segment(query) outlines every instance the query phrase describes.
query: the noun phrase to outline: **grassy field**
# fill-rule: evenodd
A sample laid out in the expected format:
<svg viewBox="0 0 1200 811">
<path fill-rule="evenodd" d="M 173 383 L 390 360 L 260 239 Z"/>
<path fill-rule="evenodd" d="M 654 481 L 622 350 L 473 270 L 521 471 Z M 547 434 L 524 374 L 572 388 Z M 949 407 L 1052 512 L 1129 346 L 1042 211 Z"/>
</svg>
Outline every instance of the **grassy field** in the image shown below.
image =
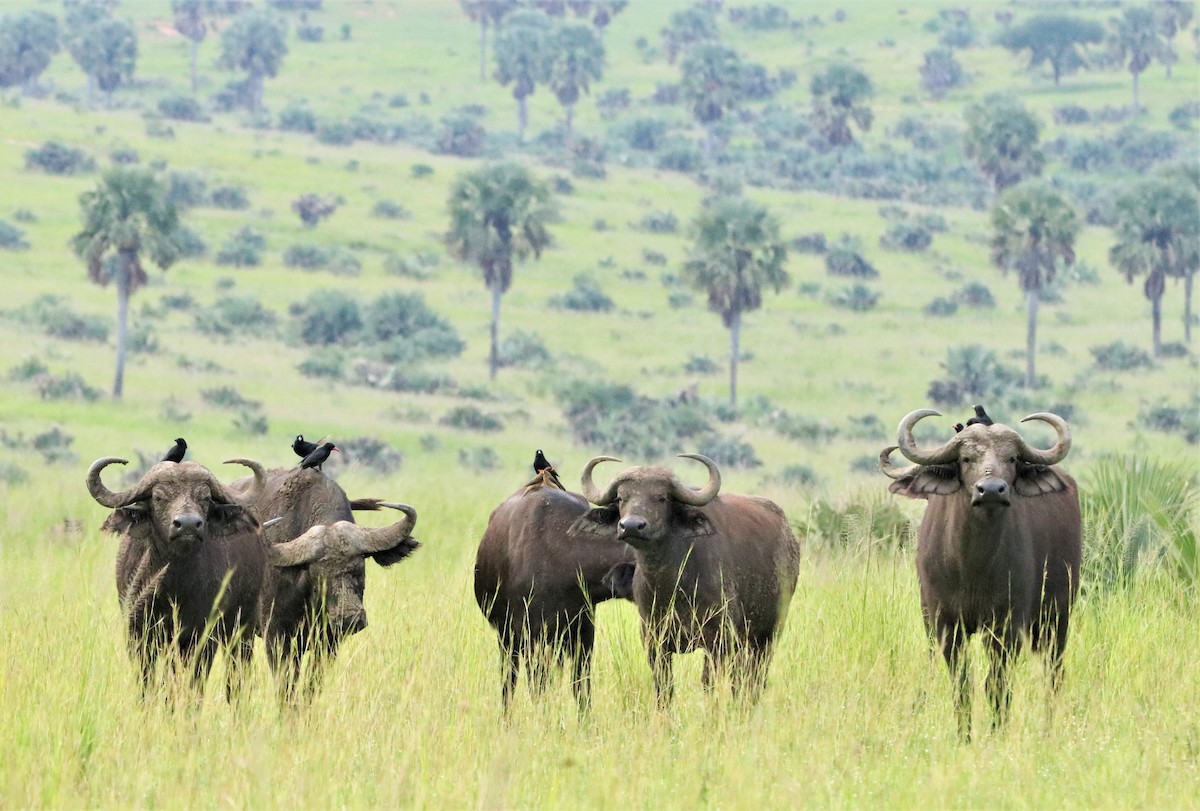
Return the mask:
<svg viewBox="0 0 1200 811">
<path fill-rule="evenodd" d="M 560 380 L 582 377 L 628 383 L 643 394 L 665 398 L 694 383 L 706 402 L 725 400 L 727 335 L 700 296 L 674 309 L 660 275 L 678 272 L 705 188 L 680 173 L 631 168 L 610 151 L 605 180 L 573 178 L 549 252 L 519 269 L 501 312 L 501 332 L 536 332 L 555 358 L 546 369 L 506 369 L 487 383 L 488 294 L 475 271 L 443 256 L 449 184 L 476 163 L 400 144 L 323 145 L 309 135 L 258 128 L 239 112 L 204 123 L 169 122 L 174 138 L 151 137 L 143 112 L 187 85 L 187 44 L 171 30 L 166 0 L 125 0 L 139 36 L 138 88 L 117 93 L 115 110 L 85 108 L 82 73 L 61 53 L 44 78 L 54 91 L 42 100 L 9 95 L 0 114 L 0 217 L 25 229 L 30 250 L 0 252 L 0 462 L 26 474 L 0 483 L 0 807 L 631 807 L 1200 808 L 1200 657 L 1195 650 L 1200 591 L 1150 564 L 1124 589 L 1084 589 L 1067 652 L 1065 684 L 1048 717 L 1040 661 L 1024 657 L 1017 669 L 1012 723 L 963 747 L 954 737 L 949 682 L 923 638 L 911 549 L 889 549 L 858 525 L 839 551 L 811 544 L 766 694 L 753 710 L 701 692 L 695 655 L 677 663 L 677 701 L 669 713 L 656 710 L 632 606 L 601 606 L 592 713 L 580 719 L 564 679 L 537 705 L 522 690 L 509 718 L 500 719 L 496 641 L 471 598 L 471 565 L 490 510 L 525 480 L 534 448 L 543 447 L 572 485 L 585 460 L 608 449 L 577 444 L 552 393 Z M 400 499 L 417 506 L 422 549 L 399 567 L 368 571 L 369 629 L 348 642 L 321 695 L 304 709 L 280 712 L 261 656 L 247 697 L 230 707 L 211 689 L 202 702 L 140 703 L 112 581 L 116 540 L 97 531 L 105 514 L 82 485 L 87 464 L 101 455 L 161 454 L 178 434 L 224 481 L 242 474 L 220 462 L 236 455 L 287 465 L 294 434 L 377 437 L 405 454 L 400 470 L 386 477 L 354 464 L 332 468 L 349 493 Z M 745 319 L 739 393 L 836 428 L 830 440 L 799 442 L 743 416 L 719 428 L 753 445 L 762 467 L 722 470 L 726 489 L 772 497 L 801 529 L 819 502 L 867 503 L 886 498 L 884 477 L 851 467 L 892 440 L 854 432 L 854 418 L 873 413 L 887 427 L 920 406 L 950 347 L 979 343 L 1018 369 L 1024 361 L 1024 304 L 1016 282 L 988 264 L 986 211 L 902 205 L 948 220 L 928 253 L 884 250 L 882 201 L 747 187 L 779 217 L 786 239 L 814 232 L 857 235 L 879 272 L 880 305 L 864 314 L 832 308 L 822 295 L 839 285 L 815 255 L 790 255 L 791 285 Z M 241 270 L 189 259 L 159 274 L 132 299 L 133 323 L 152 326 L 160 349 L 132 355 L 122 402 L 47 399 L 9 373 L 31 357 L 106 392 L 112 379 L 113 343 L 55 340 L 17 317 L 38 296 L 58 294 L 78 313 L 111 319 L 116 295 L 90 284 L 67 242 L 79 226 L 78 196 L 97 176 L 53 177 L 24 169 L 24 152 L 52 138 L 87 149 L 103 165 L 116 147 L 246 189 L 252 206 L 239 212 L 199 206 L 186 217 L 213 249 L 244 224 L 267 236 L 262 265 Z M 823 17 L 803 33 L 726 31 L 733 45 L 771 70 L 796 69 L 799 80 L 776 100 L 807 110 L 809 76 L 829 59 L 852 58 L 876 82 L 875 125 L 864 141 L 877 147 L 908 114 L 961 130 L 963 107 L 998 89 L 1015 92 L 1045 123 L 1044 138 L 1112 135 L 1118 123 L 1073 130 L 1053 123 L 1052 109 L 1071 102 L 1094 109 L 1128 104 L 1129 75 L 1117 68 L 1068 76 L 1059 89 L 987 44 L 958 52 L 973 81 L 936 103 L 919 91 L 917 67 L 937 36 L 924 28 L 938 3 L 852 2 L 844 24 L 818 3 L 787 3 L 794 17 Z M 465 103 L 486 105 L 483 122 L 517 158 L 510 92 L 477 77 L 477 31 L 453 0 L 328 2 L 324 44 L 297 42 L 265 93 L 271 113 L 303 98 L 324 118 L 380 109 L 398 92 L 431 121 Z M 1075 444 L 1065 465 L 1083 481 L 1112 452 L 1198 467 L 1195 446 L 1139 423 L 1138 412 L 1161 401 L 1182 405 L 1200 388 L 1195 352 L 1128 373 L 1097 369 L 1090 349 L 1115 341 L 1150 348 L 1149 303 L 1107 264 L 1110 230 L 1088 225 L 1076 249 L 1098 281 L 1072 284 L 1041 311 L 1039 371 L 1050 379 L 1030 410 L 1071 405 Z M 368 301 L 386 291 L 420 292 L 468 343 L 463 356 L 436 367 L 458 381 L 458 391 L 420 396 L 311 380 L 295 368 L 310 352 L 293 339 L 289 306 L 331 289 Z M 644 113 L 669 118 L 694 138 L 681 110 L 644 105 L 658 82 L 678 81 L 678 69 L 641 58 L 637 37 L 653 41 L 679 3 L 635 0 L 608 28 L 605 88 L 628 87 Z M 278 334 L 219 339 L 197 333 L 192 312 L 165 307 L 166 297 L 190 295 L 199 309 L 229 294 L 255 298 L 279 318 Z M 1190 29 L 1175 40 L 1182 57 L 1170 81 L 1156 64 L 1142 76 L 1143 127 L 1167 131 L 1169 111 L 1196 98 L 1198 71 Z M 350 248 L 363 264 L 355 277 L 291 269 L 282 262 L 284 248 L 304 241 Z M 591 274 L 617 305 L 609 314 L 581 314 L 546 306 L 581 273 Z M 922 313 L 927 302 L 973 280 L 988 285 L 998 306 L 939 319 Z M 270 430 L 250 434 L 200 395 L 222 385 L 260 402 Z M 303 192 L 340 195 L 345 203 L 315 230 L 304 229 L 288 207 Z M 438 419 L 465 402 L 501 418 L 504 430 L 483 434 L 443 426 Z M 428 280 L 386 274 L 386 257 L 442 256 Z M 66 459 L 46 462 L 27 443 L 56 426 L 71 437 Z M 1167 286 L 1163 340 L 1183 341 L 1181 288 Z M 531 141 L 562 115 L 544 89 L 531 99 Z M 217 37 L 201 47 L 202 96 L 233 77 L 216 69 Z M 657 210 L 678 215 L 679 234 L 649 233 L 636 224 Z M 985 43 L 1008 4 L 971 4 Z M 394 221 L 370 216 L 377 200 L 400 201 L 413 217 Z M 817 475 L 806 487 L 781 480 L 779 470 L 802 463 Z M 586 98 L 576 118 L 583 134 L 605 125 Z M 459 451 L 494 450 L 496 469 L 462 463 Z M 684 368 L 693 355 L 712 358 L 722 371 L 699 375 Z M 1107 527 L 1087 526 L 1085 544 L 1102 543 Z M 1034 425 L 1027 435 L 1044 446 L 1051 435 Z M 1103 21 L 1112 11 L 1087 7 L 1077 11 Z M 530 161 L 542 178 L 566 175 Z M 1052 160 L 1049 177 L 1071 176 Z M 916 519 L 920 504 L 897 505 Z"/>
</svg>

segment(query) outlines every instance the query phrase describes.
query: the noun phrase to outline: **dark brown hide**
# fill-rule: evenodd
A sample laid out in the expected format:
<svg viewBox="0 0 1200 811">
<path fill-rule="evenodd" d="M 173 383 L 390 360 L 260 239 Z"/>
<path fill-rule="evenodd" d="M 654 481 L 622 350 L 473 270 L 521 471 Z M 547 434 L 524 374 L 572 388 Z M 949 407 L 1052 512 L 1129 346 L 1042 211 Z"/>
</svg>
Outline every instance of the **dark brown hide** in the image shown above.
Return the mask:
<svg viewBox="0 0 1200 811">
<path fill-rule="evenodd" d="M 257 624 L 261 586 L 266 566 L 266 543 L 255 515 L 237 502 L 237 494 L 225 489 L 207 468 L 192 462 L 161 462 L 150 469 L 136 486 L 121 494 L 110 493 L 100 481 L 100 473 L 109 463 L 126 463 L 114 458 L 99 459 L 89 471 L 88 486 L 98 501 L 115 509 L 103 523 L 102 529 L 121 536 L 116 565 L 117 590 L 126 616 L 131 651 L 141 664 L 143 688 L 150 686 L 157 660 L 166 653 L 191 666 L 194 684 L 203 683 L 219 647 L 230 648 L 227 689 L 232 694 L 250 657 Z"/>
<path fill-rule="evenodd" d="M 365 589 L 365 557 L 373 557 L 380 565 L 389 566 L 405 558 L 420 544 L 404 532 L 390 548 L 367 553 L 348 545 L 326 544 L 318 557 L 282 565 L 276 554 L 264 601 L 263 634 L 272 666 L 283 678 L 282 688 L 287 698 L 294 698 L 299 684 L 302 656 L 309 651 L 313 652 L 308 689 L 315 689 L 327 661 L 335 655 L 342 639 L 366 628 L 367 617 L 363 601 Z M 282 544 L 294 541 L 315 527 L 327 527 L 342 522 L 354 523 L 353 508 L 376 510 L 389 503 L 373 499 L 351 501 L 336 481 L 313 469 L 285 468 L 265 471 L 266 486 L 252 508 L 263 523 L 282 517 L 263 531 L 274 552 Z M 234 489 L 249 486 L 250 477 L 233 483 Z"/>
<path fill-rule="evenodd" d="M 701 649 L 706 652 L 705 685 L 711 686 L 714 668 L 728 670 L 735 690 L 747 689 L 753 701 L 764 685 L 774 640 L 782 628 L 798 577 L 800 548 L 780 507 L 765 498 L 733 494 L 717 495 L 720 479 L 714 462 L 698 455 L 688 455 L 710 466 L 710 484 L 698 491 L 683 486 L 670 471 L 660 467 L 631 467 L 620 473 L 603 493 L 590 484 L 594 459 L 584 470 L 584 491 L 600 508 L 591 510 L 576 526 L 623 540 L 634 549 L 636 564 L 632 580 L 633 598 L 638 607 L 657 694 L 661 703 L 669 703 L 672 691 L 672 654 Z M 681 503 L 681 496 L 694 503 Z"/>
<path fill-rule="evenodd" d="M 964 646 L 972 633 L 982 632 L 991 659 L 987 685 L 996 724 L 1004 721 L 1011 696 L 1006 680 L 1006 661 L 1020 650 L 1022 637 L 1028 637 L 1034 650 L 1047 649 L 1054 688 L 1060 679 L 1062 655 L 1067 642 L 1070 611 L 1078 586 L 1081 549 L 1080 507 L 1075 481 L 1057 465 L 1032 463 L 1025 459 L 1062 459 L 1069 448 L 1070 436 L 1065 424 L 1052 415 L 1035 415 L 1026 419 L 1058 420 L 1059 441 L 1050 452 L 1029 448 L 1015 430 L 1001 424 L 968 426 L 937 451 L 917 448 L 911 437 L 914 422 L 937 412 L 914 412 L 901 423 L 900 442 L 913 465 L 896 470 L 887 459 L 894 445 L 881 454 L 885 473 L 895 479 L 890 491 L 928 502 L 919 531 L 917 563 L 923 613 L 929 634 L 939 645 L 957 685 L 956 711 L 960 735 L 969 739 L 971 690 Z"/>
<path fill-rule="evenodd" d="M 504 708 L 510 703 L 523 658 L 530 689 L 540 690 L 548 661 L 567 654 L 574 659 L 574 690 L 582 707 L 589 701 L 590 661 L 594 638 L 594 605 L 615 597 L 629 597 L 605 582 L 606 575 L 618 564 L 632 564 L 632 554 L 610 529 L 606 537 L 571 529 L 574 522 L 589 509 L 584 497 L 547 485 L 540 475 L 503 502 L 492 513 L 478 549 L 474 573 L 475 595 L 479 607 L 498 633 L 505 671 L 501 697 Z"/>
</svg>

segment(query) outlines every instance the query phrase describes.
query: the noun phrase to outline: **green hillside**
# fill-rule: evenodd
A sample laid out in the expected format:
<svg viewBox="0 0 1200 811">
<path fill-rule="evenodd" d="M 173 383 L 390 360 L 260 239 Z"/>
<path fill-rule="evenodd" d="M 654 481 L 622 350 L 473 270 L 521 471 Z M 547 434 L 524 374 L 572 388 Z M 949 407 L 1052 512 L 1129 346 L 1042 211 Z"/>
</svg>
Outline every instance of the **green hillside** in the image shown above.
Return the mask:
<svg viewBox="0 0 1200 811">
<path fill-rule="evenodd" d="M 1154 573 L 1143 590 L 1085 604 L 1057 727 L 1043 737 L 1038 664 L 1022 664 L 1014 726 L 970 751 L 950 741 L 949 688 L 939 666 L 927 662 L 910 555 L 854 523 L 847 554 L 825 554 L 819 511 L 853 503 L 915 519 L 921 505 L 890 500 L 873 461 L 904 413 L 933 405 L 928 391 L 955 353 L 973 345 L 1017 376 L 987 403 L 997 422 L 1051 409 L 1070 418 L 1075 443 L 1065 464 L 1083 482 L 1113 453 L 1196 469 L 1197 353 L 1184 339 L 1184 284 L 1168 279 L 1163 300 L 1163 357 L 1151 358 L 1150 302 L 1110 264 L 1112 201 L 1140 177 L 1196 169 L 1200 60 L 1194 20 L 1173 39 L 1173 71 L 1154 61 L 1140 76 L 1141 115 L 1130 112 L 1131 75 L 1099 45 L 1088 50 L 1093 67 L 1053 80 L 994 42 L 1000 32 L 1046 9 L 1043 3 L 972 2 L 953 14 L 936 2 L 725 3 L 716 14 L 722 40 L 765 71 L 770 97 L 745 101 L 718 126 L 715 161 L 702 160 L 703 129 L 677 100 L 681 64 L 668 64 L 660 36 L 684 2 L 632 0 L 604 30 L 605 72 L 576 106 L 573 140 L 562 133 L 563 108 L 544 86 L 529 99 L 529 130 L 521 143 L 511 88 L 479 75 L 479 28 L 454 0 L 327 0 L 318 11 L 286 11 L 288 52 L 277 77 L 266 79 L 260 115 L 220 100 L 243 74 L 217 66 L 229 14 L 215 15 L 199 48 L 198 122 L 164 116 L 160 103 L 191 97 L 188 41 L 175 30 L 168 0 L 122 0 L 113 12 L 137 33 L 137 69 L 106 105 L 65 50 L 57 53 L 31 93 L 0 89 L 0 215 L 28 247 L 0 250 L 0 496 L 8 535 L 0 543 L 0 705 L 14 721 L 0 736 L 0 806 L 235 805 L 498 807 L 822 805 L 840 807 L 1194 806 L 1199 728 L 1194 640 L 1195 588 Z M 544 707 L 523 702 L 508 726 L 496 725 L 494 640 L 469 596 L 474 549 L 492 508 L 526 480 L 534 448 L 543 448 L 572 486 L 586 460 L 613 448 L 578 438 L 565 409 L 592 384 L 602 400 L 623 384 L 661 409 L 682 408 L 751 464 L 722 466 L 726 489 L 774 498 L 811 545 L 792 622 L 761 709 L 743 716 L 700 693 L 698 661 L 680 667 L 681 706 L 656 717 L 632 607 L 603 609 L 594 726 L 576 719 L 565 687 Z M 104 514 L 82 487 L 88 462 L 109 454 L 149 463 L 185 435 L 193 458 L 231 479 L 230 456 L 292 465 L 291 439 L 329 435 L 355 451 L 328 469 L 349 492 L 407 500 L 419 510 L 422 548 L 410 563 L 367 576 L 371 630 L 351 642 L 319 702 L 303 717 L 278 716 L 263 682 L 244 715 L 213 700 L 189 716 L 138 705 L 111 582 L 112 538 L 97 531 Z M 1085 225 L 1039 316 L 1036 390 L 1022 390 L 1027 305 L 1016 278 L 990 263 L 992 186 L 963 151 L 964 111 L 997 91 L 1014 95 L 1040 120 L 1045 179 L 1069 197 Z M 132 349 L 122 399 L 113 399 L 115 289 L 94 285 L 69 243 L 80 228 L 80 198 L 117 159 L 195 184 L 182 218 L 208 249 L 159 271 L 131 299 Z M 551 248 L 517 267 L 500 313 L 500 335 L 546 351 L 488 376 L 489 296 L 477 268 L 450 258 L 444 246 L 451 186 L 465 172 L 496 159 L 518 160 L 555 190 Z M 723 188 L 767 205 L 788 244 L 789 285 L 744 317 L 737 409 L 728 408 L 728 334 L 700 292 L 678 282 L 702 201 Z M 417 293 L 466 343 L 460 356 L 381 362 L 373 342 L 321 348 L 304 342 L 300 323 L 320 299 L 344 294 L 364 312 L 384 295 Z M 810 119 L 812 76 L 835 61 L 855 64 L 874 84 L 871 127 L 842 149 L 823 147 Z M 968 79 L 936 100 L 921 86 L 920 65 L 957 24 L 965 41 L 953 50 Z M 830 275 L 823 254 L 803 249 L 817 234 L 831 247 L 849 235 L 879 274 L 871 280 Z M 84 151 L 97 168 L 63 176 L 30 167 L 28 155 L 52 140 Z M 219 263 L 216 255 L 244 227 L 265 240 L 255 267 Z M 887 248 L 880 239 L 901 222 L 934 223 L 926 250 Z M 612 300 L 612 310 L 589 312 L 560 305 L 582 276 Z M 481 128 L 478 156 L 448 154 L 446 128 L 465 119 Z M 307 192 L 338 202 L 330 217 L 307 229 L 291 207 Z M 1053 10 L 1107 24 L 1127 3 L 1070 3 Z M 995 305 L 930 312 L 970 284 L 985 286 Z M 940 406 L 942 435 L 970 415 L 971 398 Z M 333 256 L 334 270 L 288 266 L 297 248 Z M 699 449 L 689 445 L 617 455 L 636 465 Z M 835 303 L 859 282 L 878 300 L 861 312 Z M 38 8 L 62 16 L 59 3 L 7 0 L 0 15 Z M 1135 369 L 1110 369 L 1097 362 L 1103 351 L 1134 354 Z M 775 8 L 787 21 L 764 30 L 745 22 Z M 221 188 L 248 204 L 224 209 L 211 196 Z M 138 712 L 152 742 L 119 722 Z M 1025 435 L 1044 448 L 1053 434 L 1037 423 Z M 704 789 L 672 770 L 688 760 Z M 306 114 L 316 131 L 289 129 Z M 492 417 L 491 431 L 463 424 Z"/>
</svg>

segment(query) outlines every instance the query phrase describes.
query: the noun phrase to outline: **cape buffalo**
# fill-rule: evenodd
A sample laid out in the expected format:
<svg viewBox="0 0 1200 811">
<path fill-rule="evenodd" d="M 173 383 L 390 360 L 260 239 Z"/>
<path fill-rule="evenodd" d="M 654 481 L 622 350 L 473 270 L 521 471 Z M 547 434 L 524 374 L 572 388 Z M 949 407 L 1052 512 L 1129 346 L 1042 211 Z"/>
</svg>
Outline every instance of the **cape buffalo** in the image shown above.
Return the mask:
<svg viewBox="0 0 1200 811">
<path fill-rule="evenodd" d="M 587 707 L 590 695 L 590 662 L 594 639 L 594 605 L 615 597 L 630 597 L 605 584 L 605 576 L 616 564 L 632 562 L 632 552 L 609 531 L 606 537 L 573 529 L 574 522 L 589 510 L 587 500 L 556 485 L 546 470 L 494 509 L 479 545 L 474 572 L 475 598 L 484 615 L 497 632 L 505 669 L 502 687 L 502 706 L 509 707 L 523 658 L 528 682 L 534 692 L 542 688 L 547 664 L 556 656 L 570 655 L 574 660 L 573 688 L 581 707 Z"/>
<path fill-rule="evenodd" d="M 113 510 L 101 528 L 121 536 L 116 567 L 117 589 L 126 618 L 131 653 L 140 661 L 143 690 L 149 687 L 158 657 L 173 650 L 182 662 L 191 665 L 193 684 L 203 683 L 219 646 L 231 648 L 227 693 L 232 694 L 251 655 L 267 550 L 256 515 L 244 507 L 263 489 L 263 477 L 256 475 L 245 494 L 224 487 L 207 468 L 192 462 L 161 462 L 155 465 L 130 489 L 114 494 L 101 481 L 101 471 L 110 464 L 127 464 L 127 460 L 106 456 L 92 463 L 85 482 L 95 501 Z M 226 463 L 256 466 L 251 460 L 234 459 Z"/>
<path fill-rule="evenodd" d="M 261 627 L 272 666 L 281 677 L 284 698 L 295 698 L 304 654 L 311 651 L 308 690 L 315 689 L 326 664 L 336 654 L 340 641 L 368 626 L 363 600 L 365 585 L 365 558 L 370 557 L 385 568 L 405 558 L 420 545 L 411 536 L 417 512 L 408 505 L 371 499 L 350 500 L 340 485 L 316 470 L 297 468 L 263 470 L 260 466 L 253 471 L 265 482 L 251 506 L 259 518 L 270 525 L 263 532 L 271 549 Z M 357 527 L 352 510 L 378 510 L 381 506 L 400 510 L 405 517 L 386 528 Z M 254 486 L 248 477 L 231 484 L 234 489 Z"/>
<path fill-rule="evenodd" d="M 774 640 L 781 629 L 798 579 L 800 548 L 780 507 L 765 498 L 732 494 L 718 495 L 722 478 L 714 461 L 700 454 L 681 454 L 707 466 L 710 480 L 698 491 L 685 486 L 669 471 L 660 467 L 629 467 L 602 491 L 591 482 L 594 466 L 613 457 L 597 457 L 588 462 L 582 474 L 582 493 L 601 508 L 589 511 L 575 526 L 615 537 L 633 547 L 636 566 L 614 569 L 613 577 L 632 577 L 632 594 L 642 619 L 643 636 L 660 705 L 670 703 L 672 691 L 672 655 L 700 648 L 706 652 L 704 684 L 711 686 L 714 668 L 729 670 L 735 691 L 745 688 L 753 701 L 763 689 Z"/>
<path fill-rule="evenodd" d="M 1022 636 L 1029 636 L 1033 649 L 1048 649 L 1052 689 L 1058 686 L 1072 603 L 1078 587 L 1081 547 L 1080 507 L 1075 481 L 1056 464 L 1066 457 L 1072 442 L 1065 420 L 1051 413 L 1035 413 L 1021 421 L 1040 420 L 1056 428 L 1057 440 L 1049 451 L 1030 447 L 1015 430 L 998 423 L 969 425 L 938 448 L 919 448 L 912 434 L 915 423 L 928 416 L 941 416 L 934 410 L 924 409 L 911 412 L 899 423 L 897 445 L 885 448 L 880 456 L 882 470 L 894 480 L 889 489 L 906 497 L 928 500 L 918 538 L 917 565 L 923 614 L 928 632 L 939 645 L 957 686 L 956 715 L 960 735 L 969 740 L 971 689 L 964 645 L 975 631 L 983 632 L 990 659 L 987 687 L 995 724 L 1003 723 L 1011 698 L 1005 675 L 1008 659 L 1020 651 Z M 900 470 L 888 459 L 896 448 L 913 464 Z"/>
</svg>

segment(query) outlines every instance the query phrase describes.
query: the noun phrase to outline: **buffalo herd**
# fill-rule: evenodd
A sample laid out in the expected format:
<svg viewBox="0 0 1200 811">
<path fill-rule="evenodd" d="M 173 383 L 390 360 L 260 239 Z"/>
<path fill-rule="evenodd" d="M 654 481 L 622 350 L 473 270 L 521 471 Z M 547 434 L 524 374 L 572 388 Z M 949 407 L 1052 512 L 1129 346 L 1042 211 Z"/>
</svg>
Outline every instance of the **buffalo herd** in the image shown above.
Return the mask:
<svg viewBox="0 0 1200 811">
<path fill-rule="evenodd" d="M 663 466 L 628 466 L 600 487 L 592 481 L 596 467 L 615 458 L 596 456 L 583 467 L 580 493 L 567 491 L 539 449 L 534 478 L 494 508 L 479 544 L 474 569 L 475 601 L 497 635 L 503 665 L 501 704 L 507 710 L 523 667 L 530 691 L 540 693 L 552 665 L 570 660 L 573 690 L 582 710 L 590 704 L 590 673 L 598 604 L 610 599 L 631 600 L 636 607 L 655 694 L 661 707 L 672 701 L 672 654 L 703 651 L 705 689 L 724 676 L 735 694 L 752 703 L 759 696 L 797 584 L 802 550 L 781 507 L 759 496 L 722 492 L 718 464 L 701 454 L 680 455 L 704 466 L 708 480 L 693 488 Z M 100 481 L 104 468 L 127 461 L 106 456 L 91 465 L 85 481 L 94 500 L 111 510 L 102 528 L 120 536 L 115 577 L 130 648 L 146 692 L 169 672 L 182 668 L 193 683 L 204 681 L 219 650 L 227 652 L 226 692 L 236 697 L 257 635 L 262 637 L 284 703 L 301 701 L 315 689 L 342 641 L 368 626 L 363 599 L 367 559 L 387 568 L 420 546 L 412 536 L 418 513 L 406 504 L 372 498 L 353 499 L 315 465 L 267 470 L 251 459 L 231 459 L 252 474 L 226 484 L 195 462 L 159 462 L 124 492 L 113 492 Z M 921 408 L 900 420 L 895 443 L 880 452 L 880 468 L 892 481 L 890 492 L 927 501 L 915 554 L 922 612 L 931 642 L 941 651 L 956 686 L 955 711 L 960 737 L 970 739 L 971 689 L 965 647 L 972 633 L 981 633 L 989 661 L 986 689 L 995 725 L 1004 722 L 1010 701 L 1006 666 L 1024 644 L 1047 653 L 1052 690 L 1058 686 L 1080 566 L 1081 524 L 1076 482 L 1059 466 L 1071 447 L 1070 429 L 1062 418 L 1046 412 L 1024 418 L 1053 426 L 1058 438 L 1048 451 L 1030 446 L 1016 430 L 988 419 L 973 419 L 936 446 L 924 447 L 913 437 L 916 423 L 939 413 Z M 356 524 L 354 511 L 395 509 L 402 517 L 377 529 Z M 897 466 L 890 457 L 897 450 L 910 464 Z"/>
</svg>

